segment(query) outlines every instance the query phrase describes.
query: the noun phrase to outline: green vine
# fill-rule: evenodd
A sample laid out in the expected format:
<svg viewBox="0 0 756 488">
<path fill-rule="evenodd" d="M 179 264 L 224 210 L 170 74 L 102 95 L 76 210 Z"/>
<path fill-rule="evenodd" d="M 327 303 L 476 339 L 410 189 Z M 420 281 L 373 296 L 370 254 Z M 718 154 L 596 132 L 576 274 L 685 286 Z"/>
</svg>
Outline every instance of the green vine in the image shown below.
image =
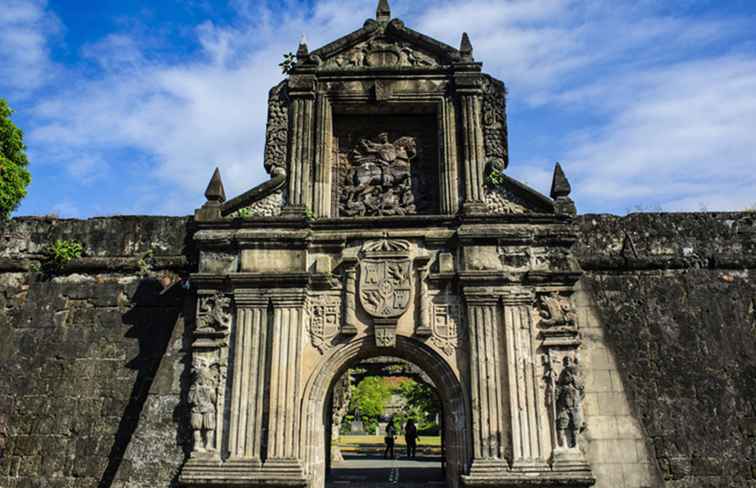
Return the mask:
<svg viewBox="0 0 756 488">
<path fill-rule="evenodd" d="M 289 52 L 283 55 L 283 61 L 278 65 L 282 69 L 282 73 L 288 75 L 295 67 L 297 63 L 297 58 L 295 54 L 291 52 Z"/>
<path fill-rule="evenodd" d="M 305 210 L 305 219 L 309 221 L 313 221 L 316 220 L 316 216 L 314 212 L 309 208 L 306 207 Z"/>
<path fill-rule="evenodd" d="M 486 175 L 485 181 L 486 184 L 491 187 L 497 187 L 503 185 L 504 181 L 504 175 L 502 171 L 498 169 L 494 168 Z"/>
</svg>

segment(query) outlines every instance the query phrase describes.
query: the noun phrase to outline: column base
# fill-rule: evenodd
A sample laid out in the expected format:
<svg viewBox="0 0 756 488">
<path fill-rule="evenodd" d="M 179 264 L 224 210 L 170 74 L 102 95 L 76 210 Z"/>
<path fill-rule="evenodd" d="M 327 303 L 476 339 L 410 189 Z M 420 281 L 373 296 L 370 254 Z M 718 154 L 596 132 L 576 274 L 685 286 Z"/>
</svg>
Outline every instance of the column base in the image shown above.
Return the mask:
<svg viewBox="0 0 756 488">
<path fill-rule="evenodd" d="M 214 487 L 235 487 L 244 486 L 245 488 L 278 486 L 283 487 L 305 488 L 308 483 L 304 476 L 303 469 L 297 460 L 279 460 L 269 461 L 262 465 L 258 459 L 231 459 L 227 460 L 190 458 L 182 468 L 178 481 L 180 486 L 201 488 Z"/>
<path fill-rule="evenodd" d="M 307 481 L 304 475 L 304 470 L 298 459 L 268 459 L 262 467 L 262 473 L 265 478 L 271 480 L 270 483 L 274 483 L 278 485 L 287 486 L 307 486 Z"/>
<path fill-rule="evenodd" d="M 512 471 L 516 472 L 525 473 L 536 473 L 548 471 L 551 469 L 547 460 L 543 459 L 521 459 L 515 460 L 512 464 Z"/>
<path fill-rule="evenodd" d="M 552 466 L 555 471 L 566 472 L 586 472 L 590 473 L 590 467 L 586 460 L 582 451 L 578 448 L 558 448 L 553 451 L 553 461 Z"/>
</svg>

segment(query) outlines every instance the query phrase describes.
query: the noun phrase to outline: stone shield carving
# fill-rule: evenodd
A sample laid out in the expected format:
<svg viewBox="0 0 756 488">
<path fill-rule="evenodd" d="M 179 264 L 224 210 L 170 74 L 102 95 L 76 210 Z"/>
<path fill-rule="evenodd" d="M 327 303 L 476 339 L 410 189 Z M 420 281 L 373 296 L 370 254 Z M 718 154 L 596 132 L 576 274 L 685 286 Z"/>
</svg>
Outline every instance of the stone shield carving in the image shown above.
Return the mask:
<svg viewBox="0 0 756 488">
<path fill-rule="evenodd" d="M 407 311 L 410 301 L 412 283 L 411 270 L 411 262 L 409 258 L 399 259 L 369 259 L 365 258 L 360 262 L 360 298 L 362 306 L 371 316 L 379 318 L 394 318 L 398 317 Z"/>
<path fill-rule="evenodd" d="M 461 339 L 460 322 L 460 306 L 456 303 L 449 303 L 447 304 L 435 304 L 433 307 L 433 319 L 431 323 L 432 331 L 432 341 L 449 356 L 453 355 Z"/>
<path fill-rule="evenodd" d="M 340 323 L 340 301 L 337 296 L 323 295 L 310 298 L 310 317 L 309 330 L 313 346 L 317 348 L 321 354 L 331 347 L 333 339 L 338 335 Z"/>
<path fill-rule="evenodd" d="M 410 246 L 409 241 L 383 239 L 365 243 L 362 249 L 360 264 L 359 294 L 361 303 L 365 311 L 374 318 L 374 333 L 377 347 L 392 347 L 396 341 L 396 322 L 409 308 L 413 285 L 412 274 L 412 264 L 409 256 Z"/>
</svg>

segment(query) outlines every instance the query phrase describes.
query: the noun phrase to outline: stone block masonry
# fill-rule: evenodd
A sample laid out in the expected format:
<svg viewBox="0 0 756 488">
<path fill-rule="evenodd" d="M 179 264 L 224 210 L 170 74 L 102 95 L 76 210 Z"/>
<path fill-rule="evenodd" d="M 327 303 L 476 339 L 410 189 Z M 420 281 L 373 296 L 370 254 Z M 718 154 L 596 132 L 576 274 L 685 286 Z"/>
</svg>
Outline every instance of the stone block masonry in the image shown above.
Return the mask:
<svg viewBox="0 0 756 488">
<path fill-rule="evenodd" d="M 53 487 L 172 487 L 191 447 L 187 400 L 191 322 L 195 312 L 183 286 L 185 276 L 194 270 L 195 254 L 190 244 L 191 222 L 186 218 L 132 217 L 85 220 L 18 219 L 1 225 L 0 229 L 0 488 Z M 723 214 L 641 214 L 624 217 L 589 215 L 576 218 L 581 235 L 575 251 L 585 272 L 573 301 L 584 345 L 580 358 L 586 384 L 584 445 L 599 488 L 671 487 L 756 487 L 756 281 L 756 215 L 744 213 Z M 84 245 L 85 256 L 68 264 L 54 277 L 35 272 L 44 258 L 43 249 L 56 239 L 76 239 Z"/>
</svg>

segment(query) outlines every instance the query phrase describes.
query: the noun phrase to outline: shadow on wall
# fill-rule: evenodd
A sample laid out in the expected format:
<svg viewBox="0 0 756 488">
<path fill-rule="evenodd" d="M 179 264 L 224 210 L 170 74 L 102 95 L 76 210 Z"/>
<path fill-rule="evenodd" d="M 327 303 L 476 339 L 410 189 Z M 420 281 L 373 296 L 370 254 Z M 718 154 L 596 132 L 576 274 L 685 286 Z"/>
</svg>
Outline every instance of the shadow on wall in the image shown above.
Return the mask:
<svg viewBox="0 0 756 488">
<path fill-rule="evenodd" d="M 157 279 L 149 278 L 140 282 L 131 300 L 132 308 L 122 316 L 123 323 L 131 326 L 124 337 L 138 340 L 138 355 L 126 364 L 126 368 L 137 370 L 137 375 L 126 406 L 118 426 L 108 458 L 108 464 L 98 485 L 99 488 L 110 488 L 117 474 L 126 451 L 136 431 L 143 408 L 171 339 L 178 318 L 181 313 L 186 292 L 178 282 L 165 290 Z"/>
</svg>

